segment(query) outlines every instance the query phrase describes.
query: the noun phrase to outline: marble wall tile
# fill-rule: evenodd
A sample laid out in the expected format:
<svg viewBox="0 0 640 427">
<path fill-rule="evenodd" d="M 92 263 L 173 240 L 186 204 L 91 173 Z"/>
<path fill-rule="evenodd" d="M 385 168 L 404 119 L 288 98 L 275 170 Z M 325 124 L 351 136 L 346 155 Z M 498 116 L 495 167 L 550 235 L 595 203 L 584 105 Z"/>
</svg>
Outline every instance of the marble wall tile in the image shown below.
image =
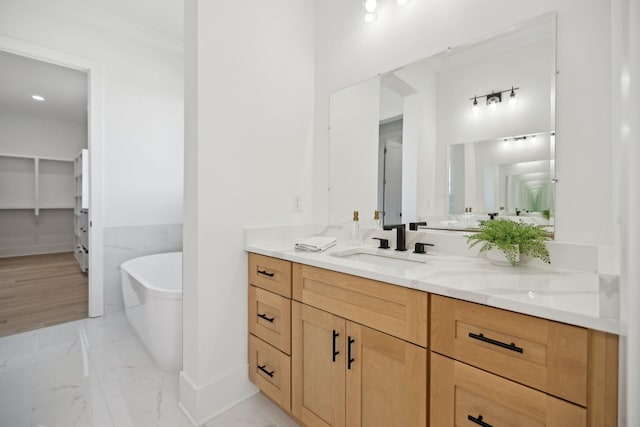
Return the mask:
<svg viewBox="0 0 640 427">
<path fill-rule="evenodd" d="M 125 261 L 142 256 L 165 252 L 182 251 L 182 224 L 169 224 L 167 225 L 110 227 L 104 229 L 104 290 L 105 314 L 124 310 L 122 297 L 120 265 Z"/>
</svg>

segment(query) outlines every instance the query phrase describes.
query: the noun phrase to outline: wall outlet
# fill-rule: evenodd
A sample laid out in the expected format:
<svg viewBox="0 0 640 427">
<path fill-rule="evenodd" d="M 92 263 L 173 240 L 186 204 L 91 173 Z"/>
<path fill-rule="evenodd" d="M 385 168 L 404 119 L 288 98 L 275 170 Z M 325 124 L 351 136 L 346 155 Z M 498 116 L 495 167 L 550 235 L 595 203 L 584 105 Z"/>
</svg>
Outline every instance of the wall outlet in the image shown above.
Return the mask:
<svg viewBox="0 0 640 427">
<path fill-rule="evenodd" d="M 299 195 L 294 195 L 293 200 L 293 211 L 296 212 L 301 212 L 302 210 L 302 197 Z"/>
</svg>

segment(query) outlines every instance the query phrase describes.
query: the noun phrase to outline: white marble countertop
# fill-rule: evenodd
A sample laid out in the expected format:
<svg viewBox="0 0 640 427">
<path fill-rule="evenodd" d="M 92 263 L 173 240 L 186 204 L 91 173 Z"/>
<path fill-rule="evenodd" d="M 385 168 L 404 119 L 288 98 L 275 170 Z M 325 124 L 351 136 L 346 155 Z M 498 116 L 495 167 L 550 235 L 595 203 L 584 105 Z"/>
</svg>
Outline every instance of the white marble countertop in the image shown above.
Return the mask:
<svg viewBox="0 0 640 427">
<path fill-rule="evenodd" d="M 354 248 L 342 242 L 323 252 L 317 253 L 295 250 L 293 240 L 256 243 L 247 243 L 246 251 L 322 268 L 477 303 L 574 325 L 616 334 L 619 334 L 618 307 L 618 278 L 610 275 L 570 270 L 542 268 L 529 265 L 510 267 L 495 266 L 485 259 L 477 256 L 463 256 L 434 253 L 413 256 L 426 256 L 427 262 L 407 269 L 336 257 L 335 253 Z"/>
</svg>

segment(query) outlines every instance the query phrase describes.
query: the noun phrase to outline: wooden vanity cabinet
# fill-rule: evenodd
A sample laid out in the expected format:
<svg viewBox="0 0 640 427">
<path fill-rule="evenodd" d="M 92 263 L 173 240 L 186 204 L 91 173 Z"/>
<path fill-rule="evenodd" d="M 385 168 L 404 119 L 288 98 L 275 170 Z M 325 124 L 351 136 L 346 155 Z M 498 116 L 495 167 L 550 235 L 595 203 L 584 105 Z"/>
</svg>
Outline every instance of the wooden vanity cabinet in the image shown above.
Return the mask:
<svg viewBox="0 0 640 427">
<path fill-rule="evenodd" d="M 375 329 L 368 322 L 381 327 L 383 321 L 391 316 L 396 320 L 389 325 L 403 335 L 416 338 L 426 344 L 426 330 L 423 342 L 421 331 L 412 330 L 418 325 L 410 324 L 412 319 L 421 319 L 426 326 L 427 295 L 421 292 L 317 268 L 293 264 L 293 294 L 303 301 L 292 303 L 292 414 L 308 426 L 388 427 L 394 425 L 423 427 L 427 425 L 427 349 Z M 385 296 L 385 286 L 389 288 L 389 296 Z M 351 315 L 349 319 L 335 313 Z"/>
<path fill-rule="evenodd" d="M 480 425 L 615 427 L 617 423 L 617 336 L 518 313 L 436 295 L 431 296 L 431 407 L 439 409 L 431 412 L 431 425 L 443 425 L 459 425 L 461 417 L 482 415 L 484 424 L 471 421 Z"/>
<path fill-rule="evenodd" d="M 249 379 L 260 388 L 262 392 L 288 412 L 291 410 L 291 305 L 291 262 L 250 253 L 248 258 L 249 278 L 249 307 L 248 311 L 249 339 L 248 345 Z"/>
<path fill-rule="evenodd" d="M 394 425 L 426 427 L 427 379 L 426 349 L 318 309 L 293 301 L 292 393 L 292 414 L 308 426 L 388 427 Z"/>
<path fill-rule="evenodd" d="M 377 281 L 255 254 L 249 254 L 249 377 L 264 393 L 305 426 L 370 427 L 528 426 L 567 427 L 615 427 L 617 423 L 617 383 L 618 337 L 614 335 L 415 290 Z"/>
</svg>

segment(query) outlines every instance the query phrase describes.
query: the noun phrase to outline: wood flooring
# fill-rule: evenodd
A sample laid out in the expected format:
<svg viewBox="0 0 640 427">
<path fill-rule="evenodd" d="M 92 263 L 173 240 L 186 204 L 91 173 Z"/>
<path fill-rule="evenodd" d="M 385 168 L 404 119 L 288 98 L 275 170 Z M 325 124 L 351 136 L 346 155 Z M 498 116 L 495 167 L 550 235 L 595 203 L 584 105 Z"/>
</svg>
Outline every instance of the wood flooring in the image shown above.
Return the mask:
<svg viewBox="0 0 640 427">
<path fill-rule="evenodd" d="M 0 337 L 84 318 L 88 316 L 88 276 L 82 273 L 72 252 L 63 253 L 5 258 L 0 258 Z"/>
</svg>

